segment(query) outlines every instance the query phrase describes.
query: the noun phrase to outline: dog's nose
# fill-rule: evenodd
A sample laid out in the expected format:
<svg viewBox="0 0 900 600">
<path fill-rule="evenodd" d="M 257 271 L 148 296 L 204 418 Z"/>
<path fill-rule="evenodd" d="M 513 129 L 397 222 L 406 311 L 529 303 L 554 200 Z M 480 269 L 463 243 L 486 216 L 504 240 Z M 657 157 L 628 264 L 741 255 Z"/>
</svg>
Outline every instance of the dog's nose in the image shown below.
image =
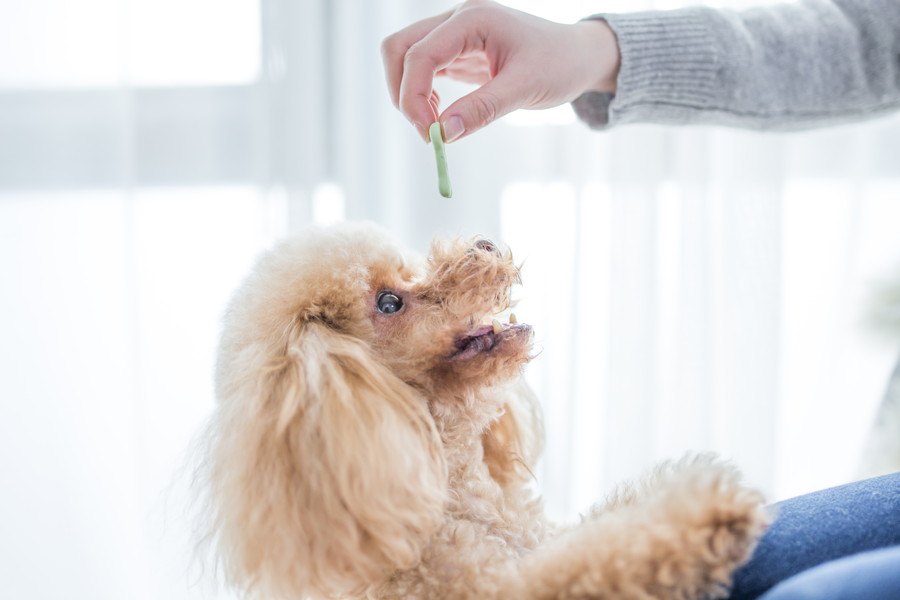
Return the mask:
<svg viewBox="0 0 900 600">
<path fill-rule="evenodd" d="M 489 240 L 485 239 L 480 239 L 475 242 L 475 247 L 481 250 L 497 255 L 501 254 L 500 253 L 497 247 L 494 243 Z"/>
</svg>

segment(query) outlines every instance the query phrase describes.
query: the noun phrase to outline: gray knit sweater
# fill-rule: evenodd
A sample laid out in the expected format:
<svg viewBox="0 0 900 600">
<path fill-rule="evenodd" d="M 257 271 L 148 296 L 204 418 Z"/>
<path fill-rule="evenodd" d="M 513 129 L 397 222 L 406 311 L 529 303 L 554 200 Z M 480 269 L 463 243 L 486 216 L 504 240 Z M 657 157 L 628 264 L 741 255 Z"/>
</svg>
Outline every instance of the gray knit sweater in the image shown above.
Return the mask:
<svg viewBox="0 0 900 600">
<path fill-rule="evenodd" d="M 808 0 L 796 3 L 765 6 L 738 12 L 697 7 L 671 11 L 595 15 L 608 21 L 618 37 L 622 61 L 615 95 L 590 92 L 572 102 L 578 116 L 594 128 L 632 122 L 719 124 L 759 129 L 796 129 L 842 122 L 900 109 L 900 0 Z"/>
</svg>

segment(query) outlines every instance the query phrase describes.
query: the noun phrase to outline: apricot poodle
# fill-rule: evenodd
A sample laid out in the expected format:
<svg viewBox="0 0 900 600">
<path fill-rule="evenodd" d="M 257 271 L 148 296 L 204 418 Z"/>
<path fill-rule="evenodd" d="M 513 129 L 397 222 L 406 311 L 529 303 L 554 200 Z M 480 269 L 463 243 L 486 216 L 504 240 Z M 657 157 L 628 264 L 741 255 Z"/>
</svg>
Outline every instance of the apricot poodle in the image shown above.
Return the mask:
<svg viewBox="0 0 900 600">
<path fill-rule="evenodd" d="M 531 356 L 532 328 L 511 318 L 503 325 L 495 317 L 509 308 L 511 287 L 519 282 L 519 271 L 510 254 L 489 241 L 434 241 L 428 260 L 421 261 L 400 250 L 385 233 L 371 225 L 347 225 L 311 231 L 283 242 L 264 255 L 233 298 L 225 318 L 216 372 L 217 408 L 207 435 L 208 533 L 227 578 L 245 597 L 299 600 L 304 598 L 505 599 L 598 598 L 635 599 L 689 599 L 725 597 L 733 570 L 747 560 L 768 521 L 759 493 L 741 485 L 735 469 L 706 455 L 663 464 L 641 482 L 621 487 L 572 526 L 556 526 L 544 517 L 531 472 L 540 451 L 541 429 L 537 405 L 520 375 Z"/>
</svg>

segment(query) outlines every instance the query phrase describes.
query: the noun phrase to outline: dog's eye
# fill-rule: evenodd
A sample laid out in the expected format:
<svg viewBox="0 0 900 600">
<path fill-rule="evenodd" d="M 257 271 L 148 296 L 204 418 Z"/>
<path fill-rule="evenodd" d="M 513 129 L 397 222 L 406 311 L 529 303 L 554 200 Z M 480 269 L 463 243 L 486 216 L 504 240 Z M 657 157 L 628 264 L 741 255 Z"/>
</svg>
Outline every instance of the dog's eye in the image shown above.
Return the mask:
<svg viewBox="0 0 900 600">
<path fill-rule="evenodd" d="M 392 314 L 397 312 L 402 308 L 403 304 L 402 300 L 394 293 L 385 291 L 379 294 L 377 301 L 377 308 L 381 313 L 388 314 Z"/>
</svg>

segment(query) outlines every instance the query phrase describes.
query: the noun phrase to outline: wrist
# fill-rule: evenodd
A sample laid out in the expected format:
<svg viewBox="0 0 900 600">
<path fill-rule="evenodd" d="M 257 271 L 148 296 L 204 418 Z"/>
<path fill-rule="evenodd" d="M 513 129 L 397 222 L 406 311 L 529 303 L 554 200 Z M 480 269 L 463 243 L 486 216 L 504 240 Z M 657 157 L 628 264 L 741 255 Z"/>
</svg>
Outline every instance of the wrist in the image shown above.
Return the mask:
<svg viewBox="0 0 900 600">
<path fill-rule="evenodd" d="M 616 83 L 620 67 L 620 55 L 618 41 L 615 33 L 606 21 L 602 19 L 589 19 L 578 22 L 574 25 L 578 34 L 579 44 L 579 59 L 585 66 L 585 71 L 583 92 L 599 92 L 614 93 L 616 89 Z"/>
</svg>

